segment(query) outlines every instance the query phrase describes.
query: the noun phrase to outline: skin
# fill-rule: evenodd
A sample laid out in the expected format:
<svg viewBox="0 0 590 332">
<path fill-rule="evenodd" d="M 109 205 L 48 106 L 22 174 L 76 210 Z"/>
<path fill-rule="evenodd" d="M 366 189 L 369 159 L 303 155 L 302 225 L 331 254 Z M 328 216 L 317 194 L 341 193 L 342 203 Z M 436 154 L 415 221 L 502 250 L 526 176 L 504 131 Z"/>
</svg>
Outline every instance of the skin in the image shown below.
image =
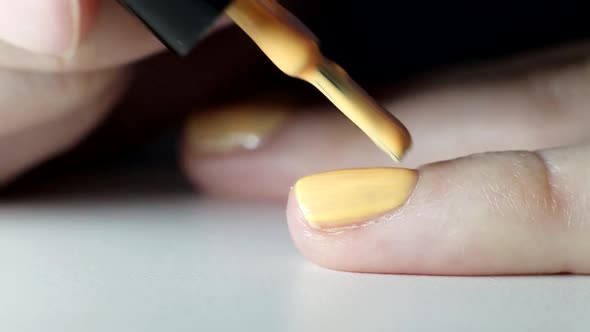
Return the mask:
<svg viewBox="0 0 590 332">
<path fill-rule="evenodd" d="M 391 161 L 346 119 L 324 102 L 293 106 L 290 120 L 259 149 L 220 156 L 197 154 L 186 141 L 180 148 L 186 174 L 200 188 L 214 195 L 287 204 L 288 225 L 297 248 L 308 260 L 330 269 L 361 272 L 460 275 L 567 273 L 590 273 L 589 190 L 590 148 L 585 143 L 589 139 L 590 71 L 586 46 L 517 59 L 504 60 L 485 68 L 461 68 L 413 83 L 404 93 L 384 93 L 381 102 L 410 129 L 415 145 L 399 166 L 418 169 L 421 180 L 407 205 L 397 213 L 381 216 L 384 221 L 336 233 L 311 228 L 303 218 L 296 201 L 288 196 L 288 189 L 298 178 L 312 173 L 346 167 L 392 166 Z M 80 40 L 75 42 L 77 52 L 64 59 L 55 56 L 68 53 L 72 43 L 71 19 L 55 20 L 67 16 L 64 0 L 46 0 L 45 10 L 36 14 L 16 8 L 20 20 L 39 22 L 40 28 L 22 32 L 14 22 L 0 27 L 0 135 L 0 183 L 7 184 L 45 161 L 71 150 L 100 123 L 108 119 L 94 148 L 123 137 L 137 143 L 159 128 L 162 120 L 179 121 L 192 112 L 206 112 L 209 104 L 223 100 L 256 73 L 261 82 L 266 76 L 259 57 L 246 57 L 248 63 L 230 63 L 219 59 L 230 38 L 235 46 L 256 54 L 251 46 L 239 44 L 235 35 L 218 26 L 198 53 L 181 67 L 163 53 L 163 47 L 144 29 L 111 1 L 80 1 Z M 179 89 L 159 89 L 157 101 L 144 82 L 176 70 Z M 143 121 L 132 138 L 126 137 L 129 123 L 135 124 L 139 113 Z M 475 79 L 482 73 L 493 73 L 497 79 L 488 82 Z M 0 0 L 2 8 L 18 7 L 24 2 Z M 547 65 L 555 58 L 568 58 L 573 54 L 577 60 L 559 61 L 560 65 Z M 211 72 L 216 74 L 219 84 L 210 84 Z"/>
</svg>

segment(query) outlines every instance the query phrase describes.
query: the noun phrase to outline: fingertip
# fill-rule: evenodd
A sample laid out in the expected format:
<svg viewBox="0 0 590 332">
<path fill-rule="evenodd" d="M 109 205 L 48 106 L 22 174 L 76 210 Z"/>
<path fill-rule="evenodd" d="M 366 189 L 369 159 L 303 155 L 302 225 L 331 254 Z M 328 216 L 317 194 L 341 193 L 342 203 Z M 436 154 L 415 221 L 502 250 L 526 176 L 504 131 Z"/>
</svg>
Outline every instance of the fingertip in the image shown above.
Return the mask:
<svg viewBox="0 0 590 332">
<path fill-rule="evenodd" d="M 334 248 L 333 236 L 329 233 L 317 230 L 311 227 L 306 219 L 304 214 L 301 210 L 292 187 L 289 193 L 287 203 L 286 214 L 287 224 L 293 243 L 301 255 L 311 262 L 325 268 L 338 270 L 342 268 L 338 262 L 337 248 Z"/>
<path fill-rule="evenodd" d="M 380 241 L 371 242 L 371 231 L 363 228 L 332 230 L 322 230 L 312 226 L 306 218 L 292 188 L 289 194 L 286 212 L 287 222 L 292 240 L 299 253 L 310 262 L 324 268 L 337 271 L 369 273 L 391 272 L 390 267 L 385 265 L 379 252 L 375 247 L 380 245 Z"/>
</svg>

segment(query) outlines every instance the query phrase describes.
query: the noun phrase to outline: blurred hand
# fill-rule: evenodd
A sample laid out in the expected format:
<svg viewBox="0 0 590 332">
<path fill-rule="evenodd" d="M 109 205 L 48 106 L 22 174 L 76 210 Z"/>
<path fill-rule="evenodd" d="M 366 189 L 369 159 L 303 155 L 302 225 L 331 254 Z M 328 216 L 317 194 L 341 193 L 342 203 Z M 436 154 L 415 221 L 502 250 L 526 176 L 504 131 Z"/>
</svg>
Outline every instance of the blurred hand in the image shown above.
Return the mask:
<svg viewBox="0 0 590 332">
<path fill-rule="evenodd" d="M 92 132 L 107 115 L 116 110 L 118 132 L 112 130 L 117 144 L 108 143 L 112 149 L 141 140 L 142 130 L 164 123 L 163 119 L 174 119 L 217 92 L 225 92 L 235 76 L 239 76 L 248 66 L 247 57 L 242 61 L 230 61 L 232 55 L 225 52 L 224 42 L 232 37 L 224 36 L 210 43 L 205 42 L 198 54 L 187 61 L 164 52 L 164 47 L 138 20 L 133 17 L 114 0 L 74 0 L 18 1 L 0 0 L 0 140 L 0 184 L 6 183 L 46 160 L 69 150 Z M 222 19 L 208 33 L 220 32 L 228 23 Z M 124 130 L 125 137 L 119 137 Z"/>
</svg>

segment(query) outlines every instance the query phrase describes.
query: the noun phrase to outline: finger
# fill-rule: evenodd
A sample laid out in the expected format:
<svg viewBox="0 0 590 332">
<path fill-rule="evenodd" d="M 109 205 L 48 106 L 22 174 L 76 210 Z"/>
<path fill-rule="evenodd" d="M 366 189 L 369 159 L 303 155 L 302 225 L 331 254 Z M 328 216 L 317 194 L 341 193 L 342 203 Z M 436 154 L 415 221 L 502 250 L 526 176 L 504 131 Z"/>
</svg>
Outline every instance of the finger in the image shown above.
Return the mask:
<svg viewBox="0 0 590 332">
<path fill-rule="evenodd" d="M 0 184 L 3 184 L 46 159 L 55 155 L 72 146 L 95 126 L 99 120 L 103 118 L 112 104 L 121 93 L 125 83 L 124 72 L 110 70 L 81 74 L 48 75 L 27 73 L 12 71 L 0 71 L 0 136 Z"/>
<path fill-rule="evenodd" d="M 164 48 L 150 32 L 115 1 L 100 1 L 94 11 L 87 10 L 87 14 L 80 16 L 80 21 L 75 21 L 74 25 L 63 23 L 59 17 L 65 14 L 58 15 L 53 11 L 38 13 L 48 20 L 55 22 L 55 27 L 47 32 L 51 37 L 44 37 L 42 32 L 32 29 L 27 32 L 41 40 L 47 38 L 46 43 L 59 44 L 61 56 L 55 56 L 36 53 L 5 43 L 0 43 L 0 67 L 18 69 L 48 71 L 73 71 L 92 70 L 121 65 L 154 53 Z M 71 36 L 78 36 L 70 49 L 64 45 L 72 41 Z M 58 4 L 58 0 L 53 0 L 48 3 Z"/>
<path fill-rule="evenodd" d="M 324 196 L 337 195 L 343 200 L 324 206 L 321 201 L 311 202 L 304 195 L 291 195 L 288 212 L 289 226 L 297 247 L 308 259 L 331 269 L 362 272 L 458 275 L 533 274 L 544 273 L 590 273 L 590 231 L 587 226 L 589 197 L 586 184 L 590 179 L 590 147 L 583 146 L 567 149 L 543 151 L 539 153 L 513 152 L 480 154 L 447 162 L 428 165 L 419 170 L 419 180 L 402 206 L 392 206 L 390 211 L 376 215 L 337 221 L 331 217 L 340 216 L 335 209 L 348 205 L 351 211 L 364 207 L 355 205 L 358 200 L 363 201 L 360 193 L 370 195 L 378 202 L 394 198 L 377 196 L 385 187 L 392 188 L 403 182 L 394 181 L 400 170 L 387 169 L 393 178 L 381 177 L 382 182 L 376 177 L 368 176 L 362 185 L 348 186 L 349 182 L 362 175 L 362 170 L 353 171 L 340 178 L 341 183 L 319 189 Z M 348 227 L 332 233 L 329 229 L 317 229 L 321 225 Z M 322 184 L 321 175 L 307 179 Z"/>
<path fill-rule="evenodd" d="M 43 1 L 23 0 L 18 1 L 2 0 L 0 4 L 0 38 L 19 47 L 45 54 L 60 56 L 71 53 L 88 30 L 95 19 L 97 0 L 47 0 Z"/>
<path fill-rule="evenodd" d="M 185 168 L 197 186 L 215 194 L 245 198 L 284 200 L 287 193 L 286 189 L 299 178 L 311 173 L 341 168 L 357 167 L 392 166 L 392 162 L 383 154 L 353 125 L 334 109 L 289 102 L 271 101 L 265 102 L 256 97 L 251 101 L 238 102 L 209 110 L 210 117 L 198 113 L 188 125 L 184 153 Z M 541 73 L 529 74 L 512 79 L 492 82 L 473 82 L 426 87 L 391 99 L 384 103 L 409 129 L 413 137 L 413 147 L 400 167 L 417 167 L 426 163 L 445 160 L 480 152 L 508 150 L 536 150 L 578 142 L 589 136 L 587 128 L 590 115 L 586 110 L 590 102 L 589 66 L 585 63 Z M 253 136 L 258 144 L 248 145 Z"/>
<path fill-rule="evenodd" d="M 0 67 L 17 69 L 54 72 L 99 70 L 124 65 L 163 51 L 165 47 L 143 24 L 115 1 L 77 0 L 80 6 L 65 7 L 64 3 L 75 0 L 53 0 L 43 4 L 44 8 L 53 5 L 52 10 L 38 10 L 33 13 L 27 11 L 22 13 L 26 18 L 21 18 L 25 22 L 31 21 L 30 15 L 39 15 L 47 23 L 30 26 L 11 20 L 4 24 L 0 22 L 0 26 L 4 26 L 4 34 L 0 31 L 0 36 L 18 45 L 27 47 L 29 50 L 16 47 L 8 42 L 0 43 Z M 229 26 L 229 21 L 222 16 L 207 33 L 208 36 Z M 74 8 L 79 18 L 72 23 L 61 19 L 70 8 Z M 30 51 L 43 51 L 44 49 L 60 56 L 47 55 Z M 11 1 L 16 7 L 24 4 Z M 52 25 L 45 29 L 44 25 Z"/>
</svg>

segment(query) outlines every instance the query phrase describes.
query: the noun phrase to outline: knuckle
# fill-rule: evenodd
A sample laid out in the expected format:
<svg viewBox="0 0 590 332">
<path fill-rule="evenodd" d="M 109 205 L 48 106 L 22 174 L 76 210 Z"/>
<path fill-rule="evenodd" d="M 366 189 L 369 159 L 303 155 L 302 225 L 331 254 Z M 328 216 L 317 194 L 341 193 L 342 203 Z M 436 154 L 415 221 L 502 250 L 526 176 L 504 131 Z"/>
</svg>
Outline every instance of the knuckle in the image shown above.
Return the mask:
<svg viewBox="0 0 590 332">
<path fill-rule="evenodd" d="M 547 163 L 546 159 L 536 152 L 523 152 L 513 156 L 507 155 L 504 165 L 506 169 L 506 186 L 507 198 L 504 208 L 513 213 L 517 220 L 530 223 L 536 223 L 556 228 L 570 227 L 570 210 L 567 196 L 560 191 L 550 167 Z"/>
<path fill-rule="evenodd" d="M 556 227 L 569 226 L 571 222 L 569 200 L 567 196 L 561 192 L 552 173 L 544 158 L 533 152 L 504 152 L 502 153 L 487 153 L 475 155 L 467 158 L 466 162 L 473 162 L 480 167 L 474 167 L 471 175 L 463 173 L 461 176 L 469 176 L 476 185 L 473 189 L 474 195 L 482 200 L 487 212 L 498 219 L 529 223 L 545 224 Z"/>
</svg>

